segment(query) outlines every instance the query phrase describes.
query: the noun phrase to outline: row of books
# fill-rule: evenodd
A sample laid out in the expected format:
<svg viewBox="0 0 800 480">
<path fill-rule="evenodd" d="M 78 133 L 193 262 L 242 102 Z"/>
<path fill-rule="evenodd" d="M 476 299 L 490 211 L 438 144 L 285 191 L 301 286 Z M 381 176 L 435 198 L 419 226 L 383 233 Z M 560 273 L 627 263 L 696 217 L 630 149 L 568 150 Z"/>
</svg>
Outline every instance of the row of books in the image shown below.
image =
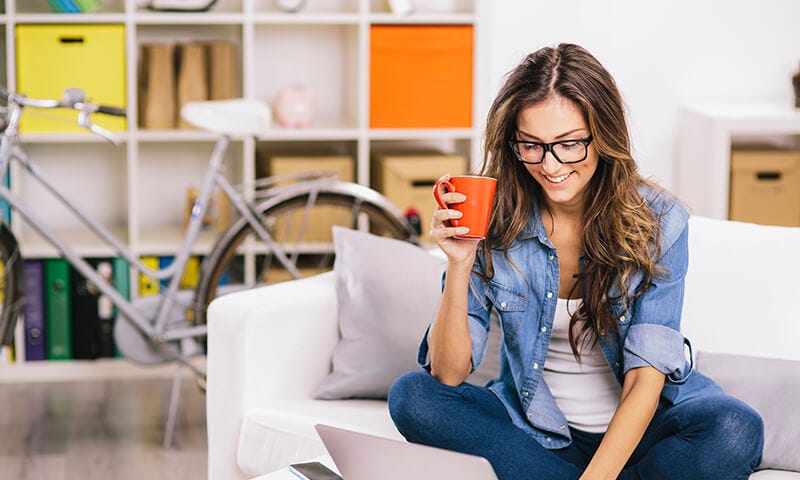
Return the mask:
<svg viewBox="0 0 800 480">
<path fill-rule="evenodd" d="M 25 260 L 24 265 L 24 281 L 25 304 L 22 321 L 24 326 L 24 355 L 26 361 L 84 359 L 92 359 L 118 356 L 113 336 L 113 329 L 117 311 L 109 297 L 103 293 L 63 258 Z M 130 266 L 124 258 L 87 258 L 87 262 L 125 298 L 130 298 Z M 191 257 L 181 278 L 181 288 L 195 288 L 199 276 L 200 257 Z M 157 294 L 168 280 L 158 281 L 139 274 L 138 296 Z M 173 261 L 172 257 L 153 257 L 142 257 L 143 263 L 153 269 L 164 268 Z"/>
</svg>

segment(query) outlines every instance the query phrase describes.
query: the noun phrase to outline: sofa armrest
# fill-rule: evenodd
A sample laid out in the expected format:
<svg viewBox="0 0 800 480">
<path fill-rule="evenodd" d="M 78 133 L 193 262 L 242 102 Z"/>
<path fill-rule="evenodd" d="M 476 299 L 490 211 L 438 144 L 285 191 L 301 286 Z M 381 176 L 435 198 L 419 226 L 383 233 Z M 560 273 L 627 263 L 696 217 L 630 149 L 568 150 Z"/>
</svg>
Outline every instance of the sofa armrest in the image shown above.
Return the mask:
<svg viewBox="0 0 800 480">
<path fill-rule="evenodd" d="M 334 273 L 330 272 L 313 277 L 235 293 L 218 298 L 211 303 L 208 313 L 207 398 L 207 420 L 209 455 L 209 478 L 241 478 L 242 474 L 236 467 L 236 453 L 240 426 L 245 413 L 255 407 L 263 406 L 276 399 L 308 398 L 329 371 L 332 353 L 338 339 L 338 329 Z"/>
</svg>

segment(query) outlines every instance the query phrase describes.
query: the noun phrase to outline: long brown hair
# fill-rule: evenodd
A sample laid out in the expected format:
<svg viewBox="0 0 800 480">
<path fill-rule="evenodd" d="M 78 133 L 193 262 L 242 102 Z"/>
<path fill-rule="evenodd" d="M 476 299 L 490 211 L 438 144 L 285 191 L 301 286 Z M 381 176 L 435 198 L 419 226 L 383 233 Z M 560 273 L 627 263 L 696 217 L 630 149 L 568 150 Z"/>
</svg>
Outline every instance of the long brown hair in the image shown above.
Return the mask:
<svg viewBox="0 0 800 480">
<path fill-rule="evenodd" d="M 584 114 L 599 157 L 598 166 L 587 187 L 582 237 L 585 259 L 574 288 L 582 288 L 583 306 L 572 315 L 569 331 L 573 353 L 580 360 L 578 344 L 618 330 L 617 319 L 612 316 L 608 294 L 616 283 L 626 305 L 649 286 L 656 275 L 661 273 L 655 259 L 659 257 L 660 222 L 637 190 L 643 184 L 653 185 L 640 176 L 630 150 L 630 143 L 623 102 L 613 78 L 594 56 L 576 44 L 561 44 L 556 47 L 543 48 L 527 56 L 507 77 L 488 113 L 482 174 L 499 179 L 489 234 L 483 243 L 484 277 L 491 279 L 494 273 L 490 252 L 500 248 L 508 258 L 507 250 L 523 230 L 532 213 L 535 197 L 542 206 L 541 188 L 515 156 L 507 142 L 516 134 L 518 113 L 525 108 L 553 97 L 560 97 L 570 101 Z M 629 293 L 631 281 L 637 272 L 643 275 L 642 288 Z M 573 327 L 578 320 L 582 322 L 577 338 L 573 334 Z"/>
</svg>

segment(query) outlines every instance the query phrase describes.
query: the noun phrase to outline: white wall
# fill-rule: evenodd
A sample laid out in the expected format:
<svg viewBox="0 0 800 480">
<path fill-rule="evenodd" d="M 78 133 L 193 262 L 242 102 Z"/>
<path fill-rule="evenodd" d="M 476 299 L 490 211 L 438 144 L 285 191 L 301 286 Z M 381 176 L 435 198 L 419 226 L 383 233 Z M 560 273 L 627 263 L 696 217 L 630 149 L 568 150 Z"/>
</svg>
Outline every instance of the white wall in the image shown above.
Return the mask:
<svg viewBox="0 0 800 480">
<path fill-rule="evenodd" d="M 527 54 L 541 47 L 566 42 L 581 44 L 596 56 L 616 79 L 628 108 L 634 151 L 642 173 L 672 189 L 678 113 L 681 104 L 701 100 L 774 100 L 794 104 L 790 78 L 800 62 L 800 0 L 733 0 L 725 1 L 681 0 L 476 0 L 480 4 L 481 29 L 478 33 L 479 49 L 479 107 L 481 124 L 504 75 Z"/>
</svg>

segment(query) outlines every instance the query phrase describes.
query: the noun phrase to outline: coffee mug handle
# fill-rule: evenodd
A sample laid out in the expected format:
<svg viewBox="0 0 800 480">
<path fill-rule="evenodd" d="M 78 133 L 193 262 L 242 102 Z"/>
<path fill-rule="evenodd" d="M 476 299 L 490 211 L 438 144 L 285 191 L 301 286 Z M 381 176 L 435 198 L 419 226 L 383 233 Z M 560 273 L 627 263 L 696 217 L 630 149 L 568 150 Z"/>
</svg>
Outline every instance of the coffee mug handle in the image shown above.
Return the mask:
<svg viewBox="0 0 800 480">
<path fill-rule="evenodd" d="M 456 191 L 453 184 L 446 180 L 441 179 L 436 182 L 434 186 L 433 193 L 435 199 L 440 208 L 445 209 L 449 209 L 449 206 L 445 203 L 441 197 L 442 193 L 441 188 L 443 185 L 445 189 L 445 193 L 453 192 Z"/>
</svg>

